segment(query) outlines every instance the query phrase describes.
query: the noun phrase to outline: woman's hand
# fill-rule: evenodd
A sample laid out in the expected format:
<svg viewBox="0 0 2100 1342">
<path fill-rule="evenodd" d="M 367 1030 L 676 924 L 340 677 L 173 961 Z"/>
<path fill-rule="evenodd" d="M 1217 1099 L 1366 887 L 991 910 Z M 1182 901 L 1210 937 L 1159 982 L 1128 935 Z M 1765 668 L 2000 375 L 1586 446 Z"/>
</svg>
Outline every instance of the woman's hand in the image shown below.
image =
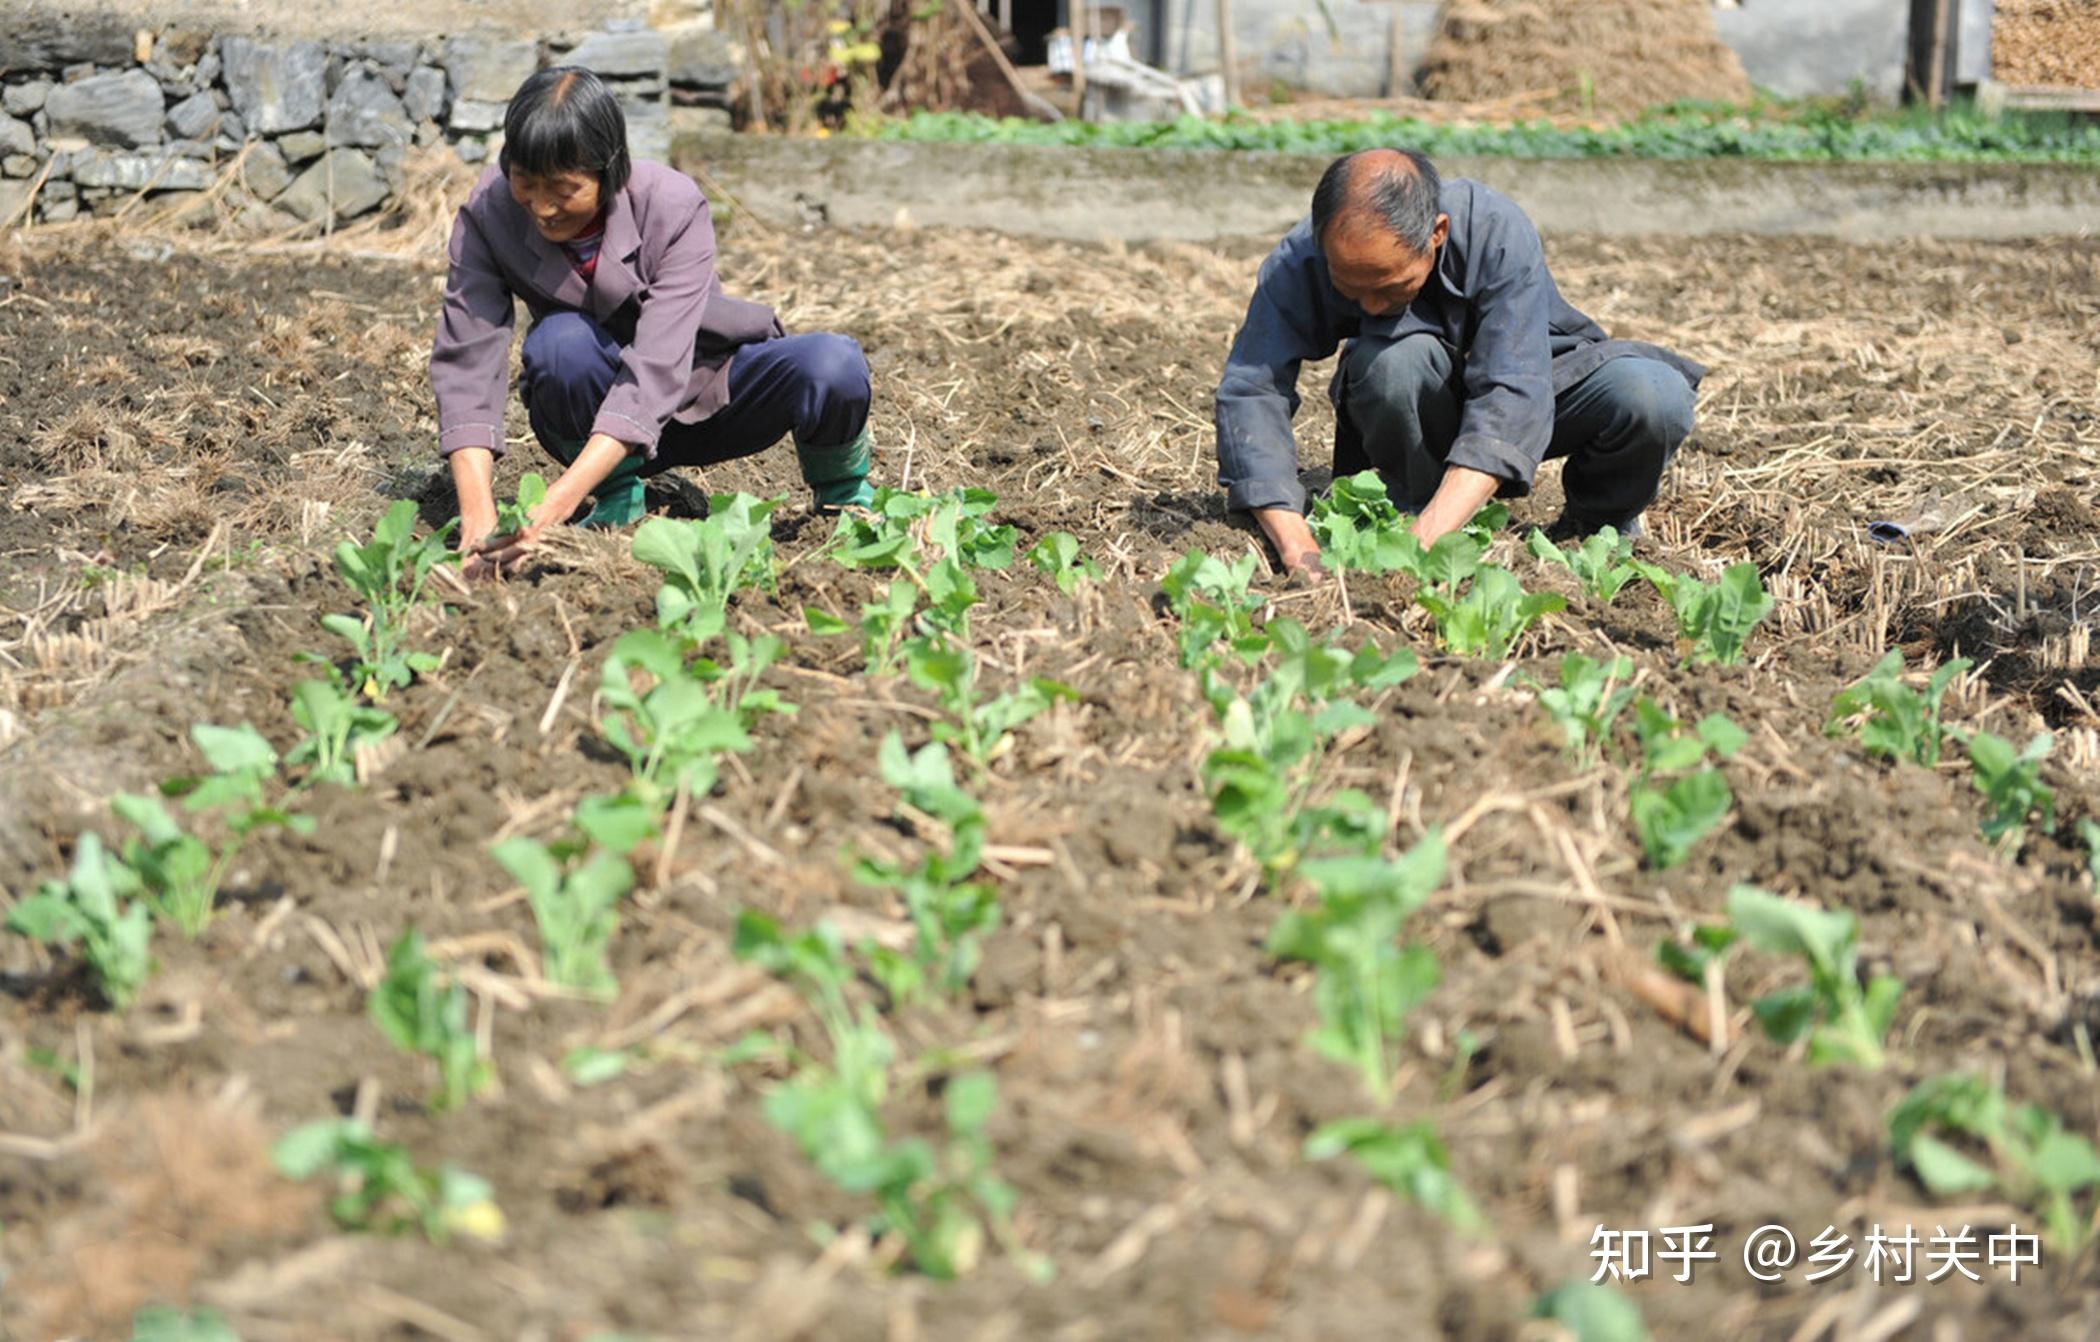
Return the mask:
<svg viewBox="0 0 2100 1342">
<path fill-rule="evenodd" d="M 491 500 L 487 523 L 480 528 L 476 541 L 470 545 L 463 537 L 477 534 L 472 526 L 463 520 L 462 553 L 472 552 L 463 572 L 469 580 L 510 577 L 522 570 L 535 548 L 548 531 L 567 522 L 629 452 L 628 445 L 607 435 L 594 434 L 559 478 L 549 485 L 544 501 L 532 511 L 525 529 L 493 536 L 495 509 Z"/>
</svg>

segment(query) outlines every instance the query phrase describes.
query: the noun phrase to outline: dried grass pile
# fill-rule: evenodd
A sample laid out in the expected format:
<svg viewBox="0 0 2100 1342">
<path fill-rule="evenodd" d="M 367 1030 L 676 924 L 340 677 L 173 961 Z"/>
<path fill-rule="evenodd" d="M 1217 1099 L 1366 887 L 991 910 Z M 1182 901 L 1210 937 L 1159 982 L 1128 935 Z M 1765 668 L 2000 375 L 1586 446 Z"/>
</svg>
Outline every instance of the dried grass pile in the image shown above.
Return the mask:
<svg viewBox="0 0 2100 1342">
<path fill-rule="evenodd" d="M 2016 86 L 2100 89 L 2100 0 L 1999 0 L 1993 21 L 1992 75 L 1997 82 Z"/>
<path fill-rule="evenodd" d="M 1453 0 L 1445 6 L 1421 76 L 1425 94 L 1437 101 L 1481 102 L 1546 91 L 1557 104 L 1608 115 L 1633 114 L 1657 104 L 1686 99 L 1744 101 L 1752 94 L 1751 86 L 1737 58 L 1716 36 L 1708 0 Z"/>
</svg>

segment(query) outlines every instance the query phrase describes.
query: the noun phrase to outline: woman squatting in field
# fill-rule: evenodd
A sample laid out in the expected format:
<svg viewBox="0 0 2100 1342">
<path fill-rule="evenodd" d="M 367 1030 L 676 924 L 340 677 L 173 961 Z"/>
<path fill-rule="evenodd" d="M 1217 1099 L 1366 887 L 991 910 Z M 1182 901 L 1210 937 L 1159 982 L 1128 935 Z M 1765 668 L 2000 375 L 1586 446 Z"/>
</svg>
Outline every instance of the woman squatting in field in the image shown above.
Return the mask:
<svg viewBox="0 0 2100 1342">
<path fill-rule="evenodd" d="M 821 508 L 868 504 L 870 380 L 865 357 L 852 338 L 827 332 L 787 336 L 772 309 L 725 295 L 716 272 L 714 235 L 706 201 L 692 179 L 656 163 L 630 161 L 624 116 L 612 93 L 586 69 L 560 66 L 528 77 L 508 104 L 499 163 L 485 172 L 456 218 L 448 250 L 450 267 L 431 362 L 441 441 L 458 494 L 468 577 L 493 577 L 517 570 L 545 529 L 568 521 L 591 498 L 583 525 L 626 526 L 643 512 L 643 478 L 673 466 L 711 464 L 755 453 L 792 434 L 802 473 Z M 520 393 L 538 442 L 565 467 L 522 532 L 497 537 L 492 467 L 501 454 L 513 307 L 522 297 L 533 321 L 523 343 Z"/>
</svg>

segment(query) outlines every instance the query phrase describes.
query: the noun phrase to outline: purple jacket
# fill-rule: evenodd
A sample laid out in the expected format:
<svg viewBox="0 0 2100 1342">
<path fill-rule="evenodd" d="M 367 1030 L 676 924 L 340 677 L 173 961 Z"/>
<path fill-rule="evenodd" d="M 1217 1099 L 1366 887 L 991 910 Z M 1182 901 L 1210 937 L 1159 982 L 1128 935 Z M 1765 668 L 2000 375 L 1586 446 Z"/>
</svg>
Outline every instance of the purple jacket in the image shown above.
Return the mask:
<svg viewBox="0 0 2100 1342">
<path fill-rule="evenodd" d="M 707 202 L 693 180 L 657 163 L 637 160 L 629 182 L 610 202 L 594 276 L 587 285 L 559 246 L 542 238 L 495 166 L 485 172 L 457 216 L 448 249 L 450 267 L 429 370 L 438 408 L 441 456 L 466 447 L 488 448 L 501 457 L 515 298 L 523 298 L 534 322 L 555 311 L 579 311 L 594 320 L 623 346 L 622 367 L 596 416 L 592 432 L 607 434 L 653 457 L 666 422 L 696 423 L 719 411 L 727 401 L 727 368 L 735 349 L 784 334 L 772 309 L 724 294 L 715 270 L 715 241 Z"/>
</svg>

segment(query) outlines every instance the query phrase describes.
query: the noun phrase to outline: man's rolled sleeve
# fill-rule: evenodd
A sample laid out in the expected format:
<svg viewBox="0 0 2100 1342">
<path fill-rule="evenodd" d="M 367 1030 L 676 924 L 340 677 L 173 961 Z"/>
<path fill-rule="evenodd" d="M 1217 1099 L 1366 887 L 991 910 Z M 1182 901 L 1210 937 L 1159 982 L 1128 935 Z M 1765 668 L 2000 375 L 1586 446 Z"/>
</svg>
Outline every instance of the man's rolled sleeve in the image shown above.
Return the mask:
<svg viewBox="0 0 2100 1342">
<path fill-rule="evenodd" d="M 1547 273 L 1539 237 L 1529 221 L 1512 211 L 1500 218 L 1495 237 L 1483 241 L 1481 280 L 1470 297 L 1475 327 L 1463 374 L 1465 397 L 1458 434 L 1445 463 L 1490 474 L 1502 482 L 1497 492 L 1504 497 L 1526 495 L 1551 443 L 1554 407 Z"/>
<path fill-rule="evenodd" d="M 1238 511 L 1278 508 L 1304 513 L 1308 495 L 1298 478 L 1297 446 L 1291 422 L 1300 405 L 1297 383 L 1303 361 L 1331 356 L 1340 337 L 1323 331 L 1310 261 L 1303 253 L 1302 225 L 1265 260 L 1244 322 L 1236 338 L 1214 401 L 1220 482 L 1227 489 L 1227 508 Z"/>
<path fill-rule="evenodd" d="M 438 411 L 440 456 L 466 448 L 484 448 L 499 457 L 505 452 L 503 426 L 508 377 L 508 359 L 513 330 L 513 295 L 496 264 L 487 242 L 465 208 L 459 211 L 448 245 L 448 274 L 430 364 L 430 376 Z"/>
<path fill-rule="evenodd" d="M 653 459 L 662 430 L 684 400 L 693 365 L 697 335 L 714 281 L 715 240 L 706 202 L 695 186 L 690 197 L 690 215 L 664 246 L 662 256 L 654 259 L 649 286 L 640 305 L 634 337 L 622 352 L 622 365 L 595 418 L 592 432 L 611 436 Z"/>
</svg>

